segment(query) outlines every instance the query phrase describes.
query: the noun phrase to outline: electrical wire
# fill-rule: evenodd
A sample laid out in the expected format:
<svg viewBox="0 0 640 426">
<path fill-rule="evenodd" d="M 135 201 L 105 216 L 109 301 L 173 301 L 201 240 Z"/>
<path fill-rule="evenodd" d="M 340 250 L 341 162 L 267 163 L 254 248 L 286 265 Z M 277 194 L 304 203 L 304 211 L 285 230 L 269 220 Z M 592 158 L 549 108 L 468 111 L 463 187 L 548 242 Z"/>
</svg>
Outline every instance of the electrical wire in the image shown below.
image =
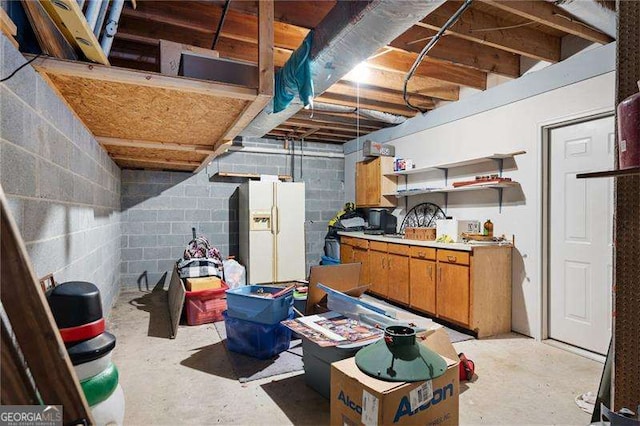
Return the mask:
<svg viewBox="0 0 640 426">
<path fill-rule="evenodd" d="M 41 54 L 37 54 L 37 55 L 14 70 L 11 74 L 4 78 L 0 79 L 0 83 L 8 80 L 11 78 L 18 72 L 23 68 L 25 67 L 34 61 L 41 56 L 43 55 Z"/>
<path fill-rule="evenodd" d="M 530 21 L 523 23 L 514 25 L 499 27 L 488 28 L 476 29 L 471 29 L 468 31 L 472 33 L 477 32 L 487 32 L 503 30 L 514 29 L 528 26 L 539 23 L 535 21 Z"/>
<path fill-rule="evenodd" d="M 407 87 L 409 81 L 413 76 L 418 67 L 424 58 L 440 39 L 443 35 L 459 18 L 466 9 L 471 5 L 473 0 L 466 0 L 461 6 L 447 21 L 440 29 L 437 33 L 427 44 L 420 53 L 412 66 L 405 76 L 403 90 L 403 98 L 407 106 L 412 109 L 421 113 L 425 113 L 427 111 L 410 103 Z"/>
</svg>

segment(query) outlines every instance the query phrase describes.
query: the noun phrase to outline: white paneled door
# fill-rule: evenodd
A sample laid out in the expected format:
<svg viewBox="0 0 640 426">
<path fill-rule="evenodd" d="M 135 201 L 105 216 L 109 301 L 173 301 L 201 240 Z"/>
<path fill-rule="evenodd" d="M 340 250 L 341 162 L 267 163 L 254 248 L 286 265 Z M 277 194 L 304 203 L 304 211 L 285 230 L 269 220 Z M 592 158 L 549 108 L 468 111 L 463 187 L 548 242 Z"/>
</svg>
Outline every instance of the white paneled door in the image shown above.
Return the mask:
<svg viewBox="0 0 640 426">
<path fill-rule="evenodd" d="M 612 238 L 613 206 L 613 190 L 612 179 L 576 179 L 577 173 L 612 169 L 614 165 L 614 117 L 606 117 L 550 130 L 549 196 L 549 286 L 548 333 L 550 338 L 601 354 L 606 354 L 611 333 L 611 298 L 613 249 Z"/>
</svg>

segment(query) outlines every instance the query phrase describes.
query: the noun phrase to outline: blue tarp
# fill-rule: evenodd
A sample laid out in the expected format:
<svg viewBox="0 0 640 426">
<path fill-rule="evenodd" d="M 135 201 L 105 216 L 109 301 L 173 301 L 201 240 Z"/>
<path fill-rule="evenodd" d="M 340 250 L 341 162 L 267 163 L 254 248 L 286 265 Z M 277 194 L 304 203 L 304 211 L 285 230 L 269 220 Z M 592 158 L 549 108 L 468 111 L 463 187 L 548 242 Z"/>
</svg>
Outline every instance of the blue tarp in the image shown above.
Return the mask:
<svg viewBox="0 0 640 426">
<path fill-rule="evenodd" d="M 310 59 L 312 32 L 309 33 L 302 44 L 291 56 L 282 68 L 275 73 L 275 91 L 273 101 L 273 112 L 277 113 L 287 108 L 297 93 L 305 107 L 312 102 L 314 94 L 313 83 L 311 77 Z"/>
</svg>

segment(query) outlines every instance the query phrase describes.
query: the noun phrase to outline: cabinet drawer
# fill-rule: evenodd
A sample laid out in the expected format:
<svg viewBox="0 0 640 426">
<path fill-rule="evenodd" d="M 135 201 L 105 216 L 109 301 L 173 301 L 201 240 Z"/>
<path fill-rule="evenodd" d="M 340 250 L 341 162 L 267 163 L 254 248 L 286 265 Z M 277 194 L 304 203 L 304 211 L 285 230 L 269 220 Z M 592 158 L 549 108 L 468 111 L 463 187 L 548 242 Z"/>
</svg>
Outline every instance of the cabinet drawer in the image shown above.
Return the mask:
<svg viewBox="0 0 640 426">
<path fill-rule="evenodd" d="M 436 259 L 436 249 L 428 247 L 412 246 L 411 245 L 411 249 L 410 253 L 412 258 L 417 258 L 421 259 L 434 260 Z"/>
<path fill-rule="evenodd" d="M 393 244 L 389 243 L 388 246 L 388 252 L 391 253 L 401 255 L 408 256 L 410 251 L 410 247 L 408 245 L 400 244 Z"/>
<path fill-rule="evenodd" d="M 387 250 L 387 243 L 375 241 L 370 241 L 369 248 L 372 250 L 386 252 Z"/>
<path fill-rule="evenodd" d="M 342 236 L 340 238 L 340 243 L 344 245 L 349 245 L 353 246 L 356 239 L 352 237 L 348 237 Z"/>
<path fill-rule="evenodd" d="M 449 250 L 445 250 L 437 249 L 437 258 L 439 262 L 453 263 L 454 264 L 469 265 L 470 261 L 470 256 L 468 252 Z"/>
<path fill-rule="evenodd" d="M 354 238 L 352 243 L 351 244 L 355 247 L 357 247 L 365 250 L 369 248 L 369 241 L 364 239 L 356 238 Z"/>
</svg>

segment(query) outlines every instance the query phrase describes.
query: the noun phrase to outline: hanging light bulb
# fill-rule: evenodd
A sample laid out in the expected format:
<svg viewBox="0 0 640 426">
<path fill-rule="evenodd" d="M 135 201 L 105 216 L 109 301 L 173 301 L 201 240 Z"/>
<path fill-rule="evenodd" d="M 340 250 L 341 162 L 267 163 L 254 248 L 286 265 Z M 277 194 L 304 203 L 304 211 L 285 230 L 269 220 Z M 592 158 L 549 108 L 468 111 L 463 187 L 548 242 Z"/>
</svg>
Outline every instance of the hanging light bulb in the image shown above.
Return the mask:
<svg viewBox="0 0 640 426">
<path fill-rule="evenodd" d="M 358 83 L 363 83 L 367 82 L 370 74 L 370 70 L 366 62 L 361 62 L 354 68 L 349 72 L 348 77 L 349 80 L 354 81 Z"/>
</svg>

